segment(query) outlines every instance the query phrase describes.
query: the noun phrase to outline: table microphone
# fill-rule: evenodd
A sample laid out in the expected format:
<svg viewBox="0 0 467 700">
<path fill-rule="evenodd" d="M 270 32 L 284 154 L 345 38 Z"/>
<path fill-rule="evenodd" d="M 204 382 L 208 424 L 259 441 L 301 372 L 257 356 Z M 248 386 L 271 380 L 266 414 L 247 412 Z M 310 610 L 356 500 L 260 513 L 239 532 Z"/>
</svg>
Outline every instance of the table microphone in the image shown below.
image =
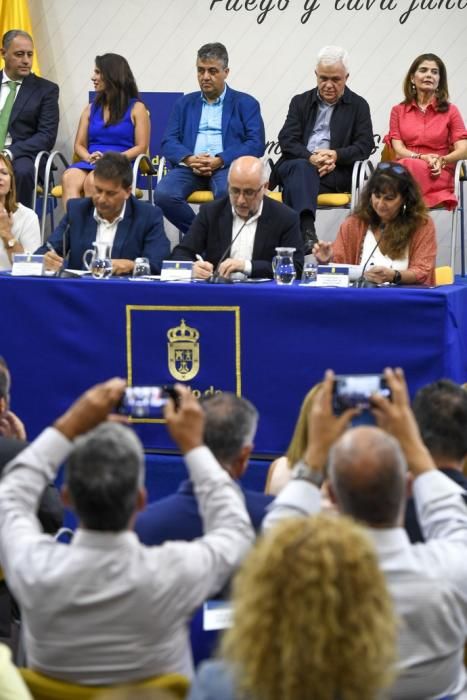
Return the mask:
<svg viewBox="0 0 467 700">
<path fill-rule="evenodd" d="M 244 228 L 248 224 L 250 219 L 254 216 L 255 212 L 249 209 L 247 218 L 244 222 L 237 233 L 231 241 L 221 257 L 213 273 L 206 281 L 207 283 L 212 284 L 232 284 L 233 280 L 228 277 L 223 276 L 219 275 L 219 268 L 222 263 L 227 257 L 227 256 L 230 251 L 232 246 L 237 239 Z"/>
<path fill-rule="evenodd" d="M 364 275 L 368 264 L 374 253 L 379 246 L 382 236 L 384 235 L 385 225 L 383 222 L 380 226 L 380 237 L 367 259 L 362 270 L 361 276 L 359 277 L 354 286 L 358 288 L 370 287 L 374 287 L 379 286 L 372 282 L 365 280 Z"/>
</svg>

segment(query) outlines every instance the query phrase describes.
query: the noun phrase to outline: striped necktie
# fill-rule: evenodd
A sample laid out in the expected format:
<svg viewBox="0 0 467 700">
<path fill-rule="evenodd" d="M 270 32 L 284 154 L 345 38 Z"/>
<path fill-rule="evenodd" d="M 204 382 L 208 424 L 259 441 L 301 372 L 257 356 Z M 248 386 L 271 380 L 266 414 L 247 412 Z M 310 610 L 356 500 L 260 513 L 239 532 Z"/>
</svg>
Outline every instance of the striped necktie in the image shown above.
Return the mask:
<svg viewBox="0 0 467 700">
<path fill-rule="evenodd" d="M 0 114 L 0 150 L 3 150 L 8 129 L 8 125 L 16 94 L 16 90 L 18 83 L 14 81 L 7 81 L 6 84 L 9 88 L 9 92 L 2 110 Z"/>
</svg>

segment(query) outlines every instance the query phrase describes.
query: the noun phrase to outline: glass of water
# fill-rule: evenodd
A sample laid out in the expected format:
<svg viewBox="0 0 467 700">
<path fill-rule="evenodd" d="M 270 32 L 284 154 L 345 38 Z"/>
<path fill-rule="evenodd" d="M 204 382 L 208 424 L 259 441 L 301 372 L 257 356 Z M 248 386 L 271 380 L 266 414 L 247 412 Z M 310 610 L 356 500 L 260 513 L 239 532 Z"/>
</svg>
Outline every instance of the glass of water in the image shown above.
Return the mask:
<svg viewBox="0 0 467 700">
<path fill-rule="evenodd" d="M 301 282 L 302 285 L 307 285 L 316 283 L 317 279 L 317 263 L 309 261 L 304 264 Z"/>
<path fill-rule="evenodd" d="M 139 257 L 135 259 L 132 277 L 140 277 L 147 276 L 151 274 L 151 270 L 150 265 L 148 258 L 144 257 Z"/>
</svg>

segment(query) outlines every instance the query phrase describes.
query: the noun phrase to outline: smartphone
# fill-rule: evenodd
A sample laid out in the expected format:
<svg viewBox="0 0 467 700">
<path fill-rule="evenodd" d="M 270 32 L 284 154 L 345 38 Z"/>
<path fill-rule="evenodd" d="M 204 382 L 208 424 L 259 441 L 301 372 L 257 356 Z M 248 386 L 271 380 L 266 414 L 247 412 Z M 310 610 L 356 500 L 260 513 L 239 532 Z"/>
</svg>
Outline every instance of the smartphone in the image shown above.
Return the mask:
<svg viewBox="0 0 467 700">
<path fill-rule="evenodd" d="M 121 401 L 117 408 L 118 413 L 135 418 L 162 418 L 163 408 L 171 397 L 177 406 L 178 395 L 174 387 L 170 385 L 160 385 L 158 386 L 130 386 L 126 388 Z"/>
<path fill-rule="evenodd" d="M 371 408 L 371 395 L 376 393 L 388 398 L 392 396 L 389 388 L 383 375 L 379 374 L 362 374 L 360 375 L 339 375 L 335 377 L 333 392 L 333 412 L 338 415 L 342 413 L 347 409 L 356 407 L 366 411 Z"/>
</svg>

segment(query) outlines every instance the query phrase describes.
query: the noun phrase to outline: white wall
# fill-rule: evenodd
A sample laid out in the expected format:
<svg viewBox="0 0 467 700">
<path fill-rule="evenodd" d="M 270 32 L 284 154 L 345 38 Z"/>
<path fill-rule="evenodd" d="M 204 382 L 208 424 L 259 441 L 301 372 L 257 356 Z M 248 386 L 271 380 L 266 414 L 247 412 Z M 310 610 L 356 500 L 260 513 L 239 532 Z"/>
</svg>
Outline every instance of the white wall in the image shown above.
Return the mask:
<svg viewBox="0 0 467 700">
<path fill-rule="evenodd" d="M 447 65 L 451 99 L 467 118 L 467 95 L 465 38 L 467 29 L 467 0 L 29 0 L 34 36 L 42 74 L 59 83 L 61 114 L 58 146 L 70 155 L 78 117 L 86 102 L 95 55 L 112 51 L 127 57 L 141 91 L 190 91 L 198 89 L 194 67 L 196 50 L 208 41 L 223 41 L 229 50 L 231 73 L 229 79 L 231 86 L 252 94 L 261 102 L 267 141 L 275 141 L 292 96 L 313 86 L 315 59 L 318 50 L 325 44 L 340 44 L 349 50 L 351 58 L 349 86 L 368 100 L 371 108 L 375 135 L 385 135 L 391 106 L 402 99 L 402 80 L 415 55 L 429 51 L 440 55 Z M 447 261 L 444 240 L 449 218 L 441 214 L 436 218 L 441 238 L 440 262 Z M 329 236 L 335 235 L 335 217 L 321 218 Z M 311 10 L 306 23 L 300 20 Z"/>
</svg>

